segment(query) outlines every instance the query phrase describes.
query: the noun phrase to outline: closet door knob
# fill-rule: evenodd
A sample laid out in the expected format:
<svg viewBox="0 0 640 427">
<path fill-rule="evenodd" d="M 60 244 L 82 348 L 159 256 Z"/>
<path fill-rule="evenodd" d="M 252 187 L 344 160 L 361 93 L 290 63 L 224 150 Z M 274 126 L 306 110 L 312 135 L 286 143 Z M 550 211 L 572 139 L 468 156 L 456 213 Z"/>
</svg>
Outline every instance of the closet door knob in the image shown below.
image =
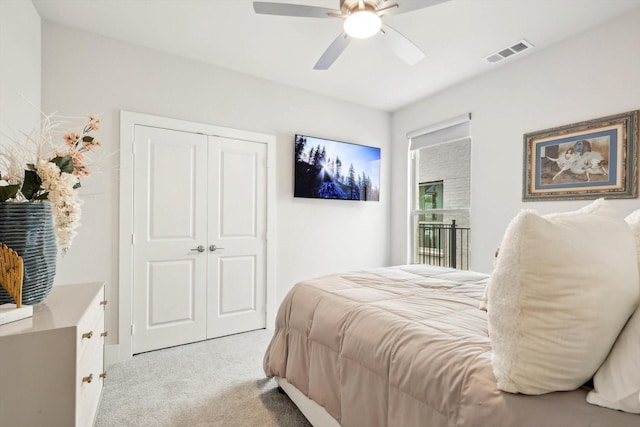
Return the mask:
<svg viewBox="0 0 640 427">
<path fill-rule="evenodd" d="M 225 249 L 221 247 L 218 247 L 214 244 L 209 246 L 209 250 L 212 252 L 216 252 L 214 251 L 219 250 Z"/>
<path fill-rule="evenodd" d="M 205 251 L 205 247 L 203 245 L 199 245 L 198 247 L 191 249 L 191 251 L 195 251 L 200 252 L 200 253 Z"/>
</svg>

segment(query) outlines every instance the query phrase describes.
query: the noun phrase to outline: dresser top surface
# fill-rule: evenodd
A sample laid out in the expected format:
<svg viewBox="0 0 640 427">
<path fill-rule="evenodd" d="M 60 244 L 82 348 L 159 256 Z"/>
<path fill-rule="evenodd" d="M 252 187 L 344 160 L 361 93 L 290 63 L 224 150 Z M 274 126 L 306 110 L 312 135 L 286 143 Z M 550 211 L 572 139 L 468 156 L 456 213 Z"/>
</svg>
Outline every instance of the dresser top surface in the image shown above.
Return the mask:
<svg viewBox="0 0 640 427">
<path fill-rule="evenodd" d="M 84 283 L 86 284 L 63 285 L 53 286 L 50 293 L 43 302 L 33 306 L 33 316 L 28 318 L 5 324 L 0 326 L 0 337 L 5 336 L 69 327 L 76 325 L 87 310 L 90 303 L 95 299 L 98 294 L 102 295 L 103 283 Z"/>
</svg>

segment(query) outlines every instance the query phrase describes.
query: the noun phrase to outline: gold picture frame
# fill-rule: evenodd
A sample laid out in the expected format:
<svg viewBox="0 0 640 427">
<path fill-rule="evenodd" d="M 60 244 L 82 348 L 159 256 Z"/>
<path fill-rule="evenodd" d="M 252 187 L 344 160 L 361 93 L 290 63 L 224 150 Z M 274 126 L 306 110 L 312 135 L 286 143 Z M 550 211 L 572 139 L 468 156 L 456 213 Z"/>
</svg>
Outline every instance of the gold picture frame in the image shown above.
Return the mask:
<svg viewBox="0 0 640 427">
<path fill-rule="evenodd" d="M 523 171 L 523 201 L 594 199 L 603 197 L 610 198 L 638 198 L 638 179 L 637 172 L 638 160 L 639 110 L 637 110 L 563 126 L 524 134 Z"/>
</svg>

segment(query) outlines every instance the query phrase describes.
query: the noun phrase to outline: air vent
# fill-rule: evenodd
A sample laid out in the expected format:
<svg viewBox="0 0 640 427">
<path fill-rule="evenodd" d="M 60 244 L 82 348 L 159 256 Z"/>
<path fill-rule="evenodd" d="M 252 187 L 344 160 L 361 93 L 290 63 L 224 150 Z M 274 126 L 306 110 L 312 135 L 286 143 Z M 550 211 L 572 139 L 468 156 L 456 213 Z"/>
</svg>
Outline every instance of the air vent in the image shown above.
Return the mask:
<svg viewBox="0 0 640 427">
<path fill-rule="evenodd" d="M 523 39 L 516 43 L 511 46 L 505 48 L 484 58 L 488 63 L 494 64 L 499 62 L 510 57 L 523 52 L 535 46 Z"/>
</svg>

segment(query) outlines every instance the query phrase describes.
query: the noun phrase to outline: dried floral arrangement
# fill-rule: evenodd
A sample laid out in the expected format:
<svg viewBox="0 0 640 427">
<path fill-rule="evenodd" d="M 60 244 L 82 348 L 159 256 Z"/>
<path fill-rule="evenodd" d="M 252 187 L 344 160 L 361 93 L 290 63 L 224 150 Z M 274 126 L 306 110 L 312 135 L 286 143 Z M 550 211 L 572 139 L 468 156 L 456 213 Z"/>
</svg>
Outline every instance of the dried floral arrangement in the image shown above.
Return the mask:
<svg viewBox="0 0 640 427">
<path fill-rule="evenodd" d="M 29 134 L 13 135 L 3 134 L 9 143 L 3 144 L 0 154 L 0 202 L 47 202 L 51 204 L 54 230 L 59 249 L 64 253 L 69 249 L 80 223 L 82 202 L 77 190 L 80 186 L 80 177 L 90 176 L 92 163 L 91 153 L 103 144 L 90 135 L 95 131 L 99 131 L 101 120 L 98 116 L 90 115 L 79 124 L 72 126 L 79 119 L 65 118 L 43 114 L 43 118 L 39 126 Z"/>
</svg>

